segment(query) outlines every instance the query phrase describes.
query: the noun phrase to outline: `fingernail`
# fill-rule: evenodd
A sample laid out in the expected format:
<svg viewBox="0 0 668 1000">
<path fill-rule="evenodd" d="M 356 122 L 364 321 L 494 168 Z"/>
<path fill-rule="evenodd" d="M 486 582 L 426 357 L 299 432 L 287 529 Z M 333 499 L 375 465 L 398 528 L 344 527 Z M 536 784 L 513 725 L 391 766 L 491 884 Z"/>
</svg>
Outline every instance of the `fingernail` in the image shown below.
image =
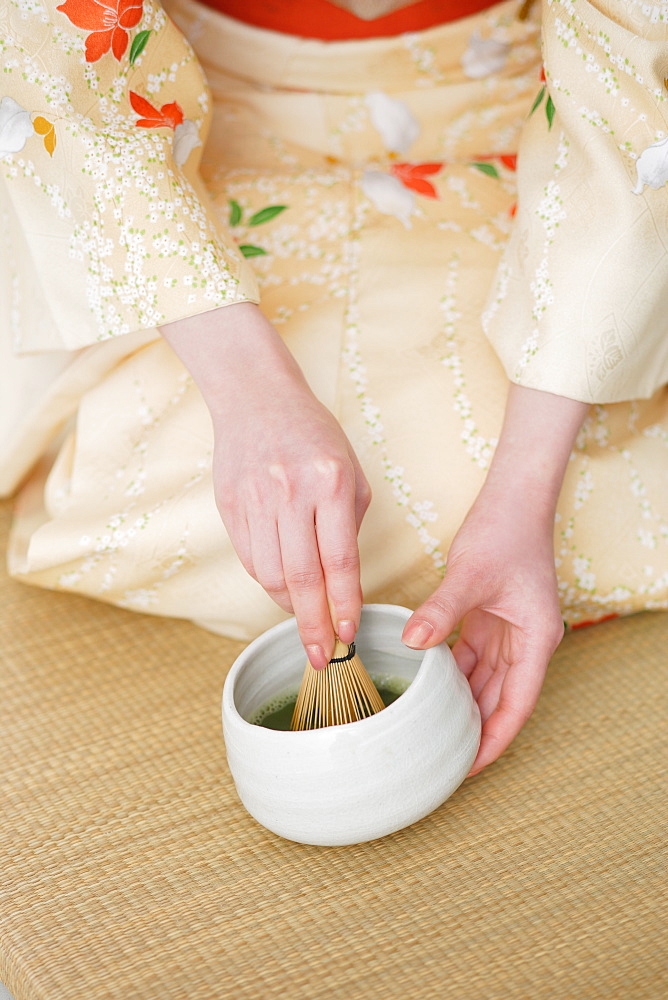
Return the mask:
<svg viewBox="0 0 668 1000">
<path fill-rule="evenodd" d="M 350 644 L 354 641 L 356 630 L 355 622 L 351 620 L 343 620 L 338 622 L 337 627 L 337 633 L 342 642 Z"/>
<path fill-rule="evenodd" d="M 325 669 L 329 663 L 322 647 L 314 644 L 315 645 L 307 645 L 306 650 L 309 661 L 314 669 L 319 670 Z"/>
<path fill-rule="evenodd" d="M 431 638 L 434 632 L 434 627 L 427 621 L 418 619 L 409 623 L 406 627 L 402 636 L 402 641 L 411 648 L 422 648 L 427 641 Z"/>
</svg>

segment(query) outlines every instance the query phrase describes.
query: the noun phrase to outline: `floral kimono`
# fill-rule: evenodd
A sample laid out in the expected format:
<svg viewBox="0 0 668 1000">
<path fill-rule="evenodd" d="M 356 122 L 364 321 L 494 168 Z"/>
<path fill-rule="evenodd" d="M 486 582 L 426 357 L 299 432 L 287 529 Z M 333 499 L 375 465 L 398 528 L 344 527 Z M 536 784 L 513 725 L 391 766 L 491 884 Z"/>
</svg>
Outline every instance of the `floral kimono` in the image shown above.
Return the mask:
<svg viewBox="0 0 668 1000">
<path fill-rule="evenodd" d="M 557 573 L 564 618 L 571 624 L 668 604 L 668 5 L 628 1 L 547 0 L 541 5 L 507 0 L 472 16 L 419 32 L 363 40 L 324 42 L 255 28 L 190 1 L 113 0 L 0 0 L 0 488 L 19 497 L 9 552 L 10 572 L 27 583 L 76 592 L 148 613 L 189 618 L 228 635 L 249 639 L 283 615 L 239 564 L 215 507 L 211 482 L 212 431 L 198 389 L 157 330 L 158 325 L 240 301 L 257 301 L 284 337 L 318 396 L 340 420 L 375 492 L 360 534 L 364 599 L 414 606 L 435 589 L 446 564 L 448 546 L 483 481 L 499 433 L 508 380 L 593 404 L 569 463 L 555 523 Z"/>
</svg>

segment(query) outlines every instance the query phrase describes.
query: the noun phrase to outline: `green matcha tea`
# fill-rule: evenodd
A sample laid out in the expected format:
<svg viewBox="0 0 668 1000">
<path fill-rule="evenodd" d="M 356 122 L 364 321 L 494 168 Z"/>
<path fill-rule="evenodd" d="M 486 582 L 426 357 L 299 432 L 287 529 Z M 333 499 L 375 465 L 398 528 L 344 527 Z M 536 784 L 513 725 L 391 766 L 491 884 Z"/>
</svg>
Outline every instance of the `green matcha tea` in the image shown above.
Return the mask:
<svg viewBox="0 0 668 1000">
<path fill-rule="evenodd" d="M 294 689 L 274 698 L 255 713 L 249 720 L 252 724 L 275 730 L 289 731 L 292 717 L 298 694 L 298 689 Z M 404 678 L 374 677 L 373 680 L 386 708 L 404 693 L 410 682 Z"/>
</svg>

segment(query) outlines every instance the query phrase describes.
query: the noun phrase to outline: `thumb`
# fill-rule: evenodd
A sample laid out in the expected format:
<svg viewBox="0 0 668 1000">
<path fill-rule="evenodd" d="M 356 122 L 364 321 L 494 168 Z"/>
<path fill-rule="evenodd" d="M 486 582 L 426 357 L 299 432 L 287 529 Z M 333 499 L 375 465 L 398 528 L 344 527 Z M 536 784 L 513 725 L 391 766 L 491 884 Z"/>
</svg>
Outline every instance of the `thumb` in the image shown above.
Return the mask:
<svg viewBox="0 0 668 1000">
<path fill-rule="evenodd" d="M 402 641 L 411 648 L 420 649 L 431 648 L 446 639 L 465 615 L 480 604 L 479 595 L 470 578 L 453 568 L 446 575 L 436 591 L 416 610 L 406 624 L 402 636 Z"/>
</svg>

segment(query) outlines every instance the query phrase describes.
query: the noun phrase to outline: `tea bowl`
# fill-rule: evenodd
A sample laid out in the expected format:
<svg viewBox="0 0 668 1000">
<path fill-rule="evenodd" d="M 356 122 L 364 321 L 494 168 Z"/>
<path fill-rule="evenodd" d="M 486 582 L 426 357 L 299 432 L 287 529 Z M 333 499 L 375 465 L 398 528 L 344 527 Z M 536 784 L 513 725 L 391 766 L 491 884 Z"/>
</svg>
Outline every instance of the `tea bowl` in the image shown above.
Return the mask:
<svg viewBox="0 0 668 1000">
<path fill-rule="evenodd" d="M 395 605 L 364 605 L 356 641 L 357 652 L 372 677 L 403 679 L 409 685 L 402 695 L 382 711 L 358 722 L 306 731 L 275 731 L 249 722 L 263 706 L 287 691 L 298 691 L 306 660 L 294 619 L 283 622 L 258 637 L 238 656 L 225 681 L 222 706 L 223 728 L 229 766 L 239 796 L 247 811 L 264 827 L 286 839 L 312 845 L 337 846 L 364 842 L 385 836 L 419 820 L 441 805 L 464 780 L 476 755 L 480 740 L 480 712 L 446 642 L 426 651 L 411 650 L 400 642 L 402 630 L 412 612 Z"/>
</svg>

